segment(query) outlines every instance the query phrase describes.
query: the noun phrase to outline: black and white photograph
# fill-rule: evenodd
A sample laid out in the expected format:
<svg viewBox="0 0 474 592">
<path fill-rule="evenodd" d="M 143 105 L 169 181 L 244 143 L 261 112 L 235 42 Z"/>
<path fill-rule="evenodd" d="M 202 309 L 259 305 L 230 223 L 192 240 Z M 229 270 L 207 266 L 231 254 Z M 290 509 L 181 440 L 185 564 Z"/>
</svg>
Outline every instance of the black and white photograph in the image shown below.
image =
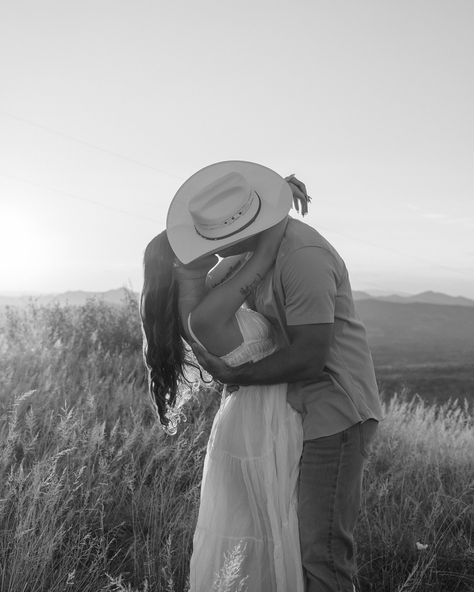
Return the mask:
<svg viewBox="0 0 474 592">
<path fill-rule="evenodd" d="M 474 2 L 470 0 L 81 0 L 5 0 L 0 3 L 0 592 L 474 592 Z"/>
</svg>

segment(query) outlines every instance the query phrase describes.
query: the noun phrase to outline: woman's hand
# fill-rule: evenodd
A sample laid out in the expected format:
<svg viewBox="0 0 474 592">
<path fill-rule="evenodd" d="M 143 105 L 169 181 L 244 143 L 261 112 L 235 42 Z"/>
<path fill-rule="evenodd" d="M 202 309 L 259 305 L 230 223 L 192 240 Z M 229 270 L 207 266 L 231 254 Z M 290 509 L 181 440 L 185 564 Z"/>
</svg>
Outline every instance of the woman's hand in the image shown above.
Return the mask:
<svg viewBox="0 0 474 592">
<path fill-rule="evenodd" d="M 308 210 L 308 205 L 311 201 L 311 197 L 307 193 L 306 188 L 304 183 L 296 178 L 294 174 L 293 174 L 286 177 L 285 178 L 289 185 L 293 195 L 293 200 L 294 206 L 298 213 L 299 213 L 301 205 L 301 213 L 303 217 L 307 214 Z"/>
</svg>

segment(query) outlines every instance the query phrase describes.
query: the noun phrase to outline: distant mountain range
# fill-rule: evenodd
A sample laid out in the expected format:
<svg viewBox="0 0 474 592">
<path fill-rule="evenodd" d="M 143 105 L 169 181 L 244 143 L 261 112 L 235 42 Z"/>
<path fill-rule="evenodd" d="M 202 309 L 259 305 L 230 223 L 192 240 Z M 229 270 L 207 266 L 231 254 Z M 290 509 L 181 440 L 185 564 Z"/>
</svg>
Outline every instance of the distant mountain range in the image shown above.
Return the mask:
<svg viewBox="0 0 474 592">
<path fill-rule="evenodd" d="M 402 295 L 396 294 L 380 296 L 361 291 L 353 291 L 353 297 L 355 301 L 366 300 L 374 300 L 386 302 L 390 302 L 403 304 L 406 303 L 420 303 L 444 305 L 455 306 L 474 306 L 474 300 L 460 296 L 454 297 L 441 293 L 430 291 L 423 292 L 415 295 Z"/>
<path fill-rule="evenodd" d="M 66 305 L 79 306 L 85 304 L 89 299 L 94 298 L 101 300 L 110 304 L 120 305 L 126 297 L 127 290 L 124 288 L 110 290 L 103 292 L 81 291 L 69 291 L 58 294 L 48 294 L 16 295 L 0 294 L 0 306 L 24 306 L 32 301 L 40 305 L 56 303 Z"/>
<path fill-rule="evenodd" d="M 81 305 L 91 298 L 97 298 L 111 304 L 121 304 L 127 291 L 124 287 L 103 292 L 81 291 L 70 291 L 58 294 L 20 295 L 10 295 L 0 293 L 0 306 L 20 306 L 25 305 L 32 300 L 39 304 L 56 303 L 74 305 Z M 368 300 L 375 300 L 381 302 L 388 302 L 401 304 L 418 303 L 432 304 L 452 306 L 474 307 L 474 300 L 460 296 L 454 297 L 441 293 L 430 291 L 423 292 L 415 295 L 402 295 L 398 294 L 384 295 L 354 290 L 353 295 L 355 301 Z"/>
</svg>

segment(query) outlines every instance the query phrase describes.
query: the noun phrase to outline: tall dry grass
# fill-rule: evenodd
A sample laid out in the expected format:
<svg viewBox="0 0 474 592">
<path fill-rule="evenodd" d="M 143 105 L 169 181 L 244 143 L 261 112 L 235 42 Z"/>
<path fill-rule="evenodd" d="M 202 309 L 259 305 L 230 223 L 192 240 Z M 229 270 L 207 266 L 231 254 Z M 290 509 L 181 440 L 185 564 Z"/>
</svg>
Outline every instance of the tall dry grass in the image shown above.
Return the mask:
<svg viewBox="0 0 474 592">
<path fill-rule="evenodd" d="M 186 405 L 185 418 L 175 437 L 165 435 L 157 425 L 149 405 L 141 355 L 141 339 L 136 302 L 131 294 L 121 307 L 111 307 L 93 300 L 83 307 L 35 306 L 5 313 L 0 332 L 0 592 L 128 591 L 181 592 L 188 588 L 188 571 L 206 441 L 220 397 L 210 387 L 201 388 Z M 360 589 L 364 592 L 466 591 L 474 589 L 473 502 L 474 441 L 471 418 L 466 408 L 455 402 L 437 408 L 404 396 L 385 402 L 387 416 L 380 426 L 365 477 L 365 496 L 357 530 Z M 225 590 L 229 580 L 224 571 L 217 575 L 218 589 Z M 245 582 L 235 583 L 235 589 L 245 590 Z M 230 578 L 236 562 L 231 557 L 229 570 Z"/>
</svg>

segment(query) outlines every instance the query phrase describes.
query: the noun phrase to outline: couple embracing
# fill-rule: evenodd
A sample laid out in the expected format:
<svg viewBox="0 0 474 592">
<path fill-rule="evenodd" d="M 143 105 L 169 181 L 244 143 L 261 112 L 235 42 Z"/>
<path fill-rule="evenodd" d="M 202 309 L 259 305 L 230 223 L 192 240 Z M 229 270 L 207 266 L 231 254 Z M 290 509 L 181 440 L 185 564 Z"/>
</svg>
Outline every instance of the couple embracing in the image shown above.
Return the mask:
<svg viewBox="0 0 474 592">
<path fill-rule="evenodd" d="M 178 386 L 185 376 L 188 342 L 201 366 L 224 385 L 221 405 L 213 421 L 204 464 L 199 512 L 190 567 L 190 592 L 210 592 L 227 558 L 238 557 L 240 579 L 234 588 L 254 592 L 352 592 L 356 565 L 353 534 L 361 499 L 363 469 L 382 413 L 366 332 L 355 311 L 347 269 L 339 254 L 314 228 L 288 215 L 292 204 L 306 214 L 308 198 L 304 184 L 292 176 L 285 179 L 267 167 L 244 161 L 224 161 L 203 168 L 188 179 L 178 190 L 168 212 L 167 229 L 148 243 L 144 258 L 144 282 L 140 307 L 145 340 L 144 351 L 152 400 L 165 430 L 179 395 Z"/>
</svg>

